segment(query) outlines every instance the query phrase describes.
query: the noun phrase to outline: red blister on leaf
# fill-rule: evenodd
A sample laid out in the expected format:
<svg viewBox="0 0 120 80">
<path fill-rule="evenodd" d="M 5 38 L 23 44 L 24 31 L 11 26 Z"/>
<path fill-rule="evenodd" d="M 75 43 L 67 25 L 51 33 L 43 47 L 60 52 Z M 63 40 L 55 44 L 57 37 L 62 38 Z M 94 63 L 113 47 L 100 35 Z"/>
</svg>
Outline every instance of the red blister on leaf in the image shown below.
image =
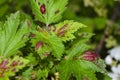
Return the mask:
<svg viewBox="0 0 120 80">
<path fill-rule="evenodd" d="M 42 42 L 37 42 L 36 47 L 35 45 L 35 50 L 37 50 L 44 45 L 43 44 Z"/>
<path fill-rule="evenodd" d="M 3 60 L 0 64 L 0 69 L 5 69 L 9 67 L 7 67 L 8 61 L 9 60 Z"/>
<path fill-rule="evenodd" d="M 42 14 L 45 14 L 46 13 L 46 9 L 45 4 L 44 4 L 40 6 L 40 10 Z"/>
<path fill-rule="evenodd" d="M 96 53 L 92 51 L 89 50 L 87 51 L 82 55 L 82 59 L 89 61 L 94 61 L 98 59 L 99 57 L 100 56 Z"/>
</svg>

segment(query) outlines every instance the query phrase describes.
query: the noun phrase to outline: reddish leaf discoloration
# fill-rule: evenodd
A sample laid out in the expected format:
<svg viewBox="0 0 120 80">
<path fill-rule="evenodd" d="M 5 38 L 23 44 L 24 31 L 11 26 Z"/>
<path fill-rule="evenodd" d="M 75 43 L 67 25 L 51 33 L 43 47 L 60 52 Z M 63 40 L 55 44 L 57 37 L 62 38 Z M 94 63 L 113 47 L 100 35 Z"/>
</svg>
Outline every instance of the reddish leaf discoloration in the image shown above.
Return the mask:
<svg viewBox="0 0 120 80">
<path fill-rule="evenodd" d="M 44 4 L 40 6 L 40 10 L 42 14 L 45 14 L 46 13 L 46 9 L 45 4 Z"/>
<path fill-rule="evenodd" d="M 57 32 L 57 35 L 61 36 L 65 36 L 64 35 L 67 31 L 67 24 L 64 25 L 64 26 L 60 28 Z"/>
<path fill-rule="evenodd" d="M 94 61 L 98 59 L 99 58 L 98 54 L 92 51 L 89 50 L 87 51 L 83 54 L 82 59 L 90 61 Z"/>
<path fill-rule="evenodd" d="M 42 42 L 37 42 L 36 47 L 35 45 L 35 50 L 37 50 L 44 45 L 43 44 Z"/>
</svg>

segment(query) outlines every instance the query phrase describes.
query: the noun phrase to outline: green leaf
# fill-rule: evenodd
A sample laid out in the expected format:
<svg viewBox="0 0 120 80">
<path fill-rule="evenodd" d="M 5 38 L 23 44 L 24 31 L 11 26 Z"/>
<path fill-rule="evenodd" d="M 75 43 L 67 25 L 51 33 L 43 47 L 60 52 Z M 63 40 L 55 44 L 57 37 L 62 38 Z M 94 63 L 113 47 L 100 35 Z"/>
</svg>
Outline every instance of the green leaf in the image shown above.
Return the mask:
<svg viewBox="0 0 120 80">
<path fill-rule="evenodd" d="M 112 80 L 112 78 L 110 76 L 106 75 L 104 75 L 104 80 Z"/>
<path fill-rule="evenodd" d="M 37 19 L 42 22 L 47 24 L 48 25 L 52 23 L 54 23 L 58 21 L 59 20 L 61 20 L 59 19 L 63 16 L 61 16 L 64 11 L 66 8 L 67 7 L 65 7 L 68 1 L 69 0 L 30 0 L 32 9 L 34 14 L 35 14 L 36 19 Z M 41 11 L 41 7 L 42 5 L 46 5 L 42 8 L 45 10 L 43 14 Z"/>
<path fill-rule="evenodd" d="M 90 48 L 91 47 L 83 43 L 78 43 L 77 46 L 72 46 L 75 48 L 71 48 L 67 53 L 68 53 L 68 58 L 71 59 L 75 56 L 77 55 L 81 55 L 82 53 Z"/>
<path fill-rule="evenodd" d="M 43 79 L 44 80 L 47 78 L 49 70 L 45 69 L 43 70 L 39 69 L 37 72 L 37 80 Z"/>
<path fill-rule="evenodd" d="M 72 40 L 76 38 L 74 35 L 75 32 L 79 29 L 86 27 L 84 24 L 77 22 L 67 20 L 58 24 L 56 24 L 56 25 L 51 27 L 51 31 L 53 32 L 60 37 L 63 41 L 67 41 Z M 54 29 L 55 29 L 55 30 L 54 31 Z"/>
<path fill-rule="evenodd" d="M 4 57 L 0 58 L 0 66 L 1 66 L 0 70 L 2 74 L 0 74 L 0 79 L 10 80 L 9 79 L 10 76 L 14 76 L 16 72 L 17 72 L 21 69 L 26 66 L 27 63 L 28 65 L 29 61 L 28 60 L 18 56 L 14 56 L 13 58 L 6 58 Z M 3 65 L 3 66 L 2 67 L 2 65 Z M 5 70 L 6 70 L 6 71 L 5 72 Z"/>
<path fill-rule="evenodd" d="M 78 60 L 74 61 L 75 60 L 63 60 L 65 61 L 61 62 L 60 66 L 59 64 L 60 78 L 62 80 L 69 80 L 69 79 L 71 76 L 72 74 L 75 78 L 76 77 L 77 80 L 82 80 L 86 78 L 86 79 L 91 80 L 97 80 L 95 74 L 89 67 L 83 66 L 83 64 L 84 62 L 84 65 L 88 65 L 86 62 Z"/>
<path fill-rule="evenodd" d="M 27 69 L 22 73 L 22 77 L 26 80 L 31 80 L 31 77 L 30 77 L 33 70 L 33 67 L 31 67 Z"/>
<path fill-rule="evenodd" d="M 16 14 L 11 14 L 11 15 L 4 24 L 3 27 L 1 24 L 0 26 L 2 26 L 0 29 L 0 45 L 1 43 L 0 50 L 0 55 L 9 56 L 11 56 L 15 54 L 17 50 L 24 46 L 26 41 L 28 40 L 29 30 L 29 29 L 26 22 L 25 21 L 21 22 L 21 25 L 20 22 L 20 13 L 18 12 L 14 13 Z"/>
<path fill-rule="evenodd" d="M 53 50 L 53 55 L 59 58 L 62 56 L 64 50 L 64 46 L 61 40 L 55 35 L 51 35 L 49 39 L 49 44 Z"/>
<path fill-rule="evenodd" d="M 94 63 L 98 68 L 99 66 L 99 71 L 97 72 L 105 73 L 106 75 L 107 72 L 105 68 L 106 68 L 105 62 L 101 59 L 99 59 Z"/>
<path fill-rule="evenodd" d="M 27 59 L 30 61 L 30 64 L 35 65 L 37 65 L 38 62 L 33 54 L 34 53 L 30 53 L 26 58 Z"/>
<path fill-rule="evenodd" d="M 0 80 L 11 80 L 7 77 L 3 77 L 5 78 L 0 78 Z"/>
<path fill-rule="evenodd" d="M 33 34 L 35 34 L 35 37 L 31 39 L 32 45 L 35 46 L 37 46 L 35 45 L 39 42 L 42 42 L 43 44 L 44 45 L 37 50 L 38 54 L 43 54 L 47 52 L 49 53 L 52 52 L 52 53 L 55 57 L 60 58 L 62 55 L 64 50 L 64 46 L 60 38 L 58 38 L 55 34 L 49 33 L 45 30 L 43 30 L 42 28 L 38 28 L 42 30 L 38 31 L 33 31 Z"/>
<path fill-rule="evenodd" d="M 94 73 L 99 72 L 102 74 L 107 75 L 105 71 L 102 69 L 100 69 L 102 68 L 98 66 L 92 62 L 83 60 L 63 60 L 60 64 L 58 68 L 58 69 L 60 73 L 60 79 L 63 80 L 69 80 L 69 79 L 73 74 L 74 78 L 75 76 L 77 80 L 81 80 L 85 79 L 92 80 L 97 80 L 96 74 Z"/>
<path fill-rule="evenodd" d="M 107 75 L 106 72 L 105 67 L 106 67 L 103 61 L 104 60 L 99 59 L 93 62 L 85 60 L 82 60 L 81 57 L 84 51 L 88 50 L 90 47 L 91 46 L 86 45 L 86 41 L 88 41 L 90 37 L 89 35 L 84 37 L 83 37 L 80 39 L 75 41 L 71 48 L 69 50 L 68 48 L 67 54 L 65 58 L 66 59 L 62 61 L 58 67 L 58 69 L 60 73 L 60 79 L 63 80 L 69 80 L 71 76 L 74 76 L 77 80 L 81 80 L 85 79 L 90 80 L 97 80 L 96 74 L 94 73 L 99 72 L 102 74 Z"/>
<path fill-rule="evenodd" d="M 105 74 L 97 73 L 96 76 L 98 80 L 111 80 L 113 79 L 109 76 Z"/>
<path fill-rule="evenodd" d="M 83 52 L 85 52 L 87 50 L 91 48 L 91 46 L 90 46 L 85 43 L 91 38 L 92 34 L 90 33 L 89 33 L 85 36 L 80 37 L 73 41 L 71 46 L 67 51 L 67 55 L 68 53 L 67 57 L 70 59 L 71 59 L 76 56 L 78 57 L 79 56 L 83 54 Z"/>
</svg>

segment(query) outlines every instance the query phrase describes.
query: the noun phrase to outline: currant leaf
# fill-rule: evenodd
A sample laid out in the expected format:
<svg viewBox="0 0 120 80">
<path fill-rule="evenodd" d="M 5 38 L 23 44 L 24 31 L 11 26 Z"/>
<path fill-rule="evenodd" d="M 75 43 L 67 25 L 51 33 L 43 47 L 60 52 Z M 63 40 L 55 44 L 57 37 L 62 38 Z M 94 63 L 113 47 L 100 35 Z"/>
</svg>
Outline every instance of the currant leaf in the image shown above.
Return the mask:
<svg viewBox="0 0 120 80">
<path fill-rule="evenodd" d="M 63 60 L 58 67 L 58 69 L 60 73 L 60 79 L 65 80 L 69 80 L 72 75 L 74 77 L 78 80 L 85 80 L 83 79 L 92 80 L 97 80 L 96 74 L 94 73 L 99 72 L 100 72 L 105 75 L 106 75 L 107 79 L 110 80 L 112 79 L 108 78 L 106 73 L 100 68 L 93 63 L 89 61 L 81 60 Z M 105 78 L 104 80 L 106 80 Z"/>
<path fill-rule="evenodd" d="M 65 7 L 68 1 L 69 0 L 30 0 L 32 9 L 34 14 L 35 14 L 36 19 L 37 19 L 42 22 L 48 25 L 52 23 L 54 23 L 61 19 L 62 16 L 61 16 L 64 11 L 66 8 L 67 7 Z"/>
<path fill-rule="evenodd" d="M 0 62 L 0 80 L 6 79 L 4 80 L 9 80 L 10 75 L 11 76 L 14 76 L 16 72 L 17 72 L 21 69 L 26 66 L 27 63 L 28 65 L 29 61 L 28 60 L 18 56 L 14 56 L 13 58 L 9 58 L 1 57 Z"/>
<path fill-rule="evenodd" d="M 78 22 L 76 22 L 67 20 L 63 22 L 62 22 L 51 27 L 51 32 L 53 32 L 60 37 L 63 41 L 67 41 L 75 39 L 74 33 L 79 29 L 86 27 L 88 27 L 83 24 Z"/>
<path fill-rule="evenodd" d="M 61 63 L 59 66 L 60 75 L 60 79 L 65 80 L 69 80 L 72 74 L 75 78 L 76 77 L 77 80 L 82 80 L 86 78 L 86 79 L 91 80 L 97 80 L 93 71 L 91 70 L 89 69 L 91 68 L 84 66 L 83 68 L 82 64 L 83 62 L 79 60 L 74 61 L 72 60 L 68 61 L 70 60 L 65 60 L 62 62 Z M 86 64 L 85 62 L 84 64 Z"/>
<path fill-rule="evenodd" d="M 11 15 L 4 24 L 1 28 L 0 33 L 0 45 L 1 43 L 0 50 L 0 55 L 7 56 L 7 57 L 10 56 L 14 55 L 18 49 L 19 49 L 24 46 L 25 46 L 25 42 L 28 41 L 29 29 L 27 24 L 26 21 L 20 22 L 20 13 L 18 12 L 14 13 L 16 14 L 11 14 Z"/>
<path fill-rule="evenodd" d="M 35 34 L 35 37 L 31 39 L 31 42 L 33 46 L 36 46 L 37 43 L 40 42 L 42 43 L 41 47 L 40 44 L 37 51 L 40 56 L 41 54 L 41 57 L 42 57 L 41 53 L 42 54 L 44 55 L 45 53 L 49 53 L 47 54 L 52 53 L 55 57 L 60 58 L 62 55 L 64 50 L 64 46 L 60 38 L 59 38 L 54 34 L 50 34 L 45 30 L 39 27 L 39 31 L 33 31 L 33 34 Z"/>
</svg>

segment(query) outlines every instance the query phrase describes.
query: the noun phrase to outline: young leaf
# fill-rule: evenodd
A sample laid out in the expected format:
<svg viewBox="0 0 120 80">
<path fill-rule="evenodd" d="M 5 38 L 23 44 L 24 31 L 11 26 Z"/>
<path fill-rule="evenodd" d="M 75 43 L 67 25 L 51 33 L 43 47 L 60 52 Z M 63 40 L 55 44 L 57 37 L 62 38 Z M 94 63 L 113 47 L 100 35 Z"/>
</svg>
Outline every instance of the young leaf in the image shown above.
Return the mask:
<svg viewBox="0 0 120 80">
<path fill-rule="evenodd" d="M 29 67 L 29 68 L 25 70 L 22 74 L 22 76 L 24 79 L 25 80 L 31 80 L 31 77 L 30 77 L 33 70 L 33 67 Z"/>
<path fill-rule="evenodd" d="M 26 58 L 27 59 L 31 62 L 29 64 L 33 65 L 37 65 L 38 63 L 38 62 L 33 54 L 34 53 L 30 53 Z"/>
<path fill-rule="evenodd" d="M 41 79 L 45 80 L 47 78 L 49 70 L 45 69 L 43 70 L 39 69 L 37 72 L 37 80 L 41 80 Z"/>
<path fill-rule="evenodd" d="M 61 16 L 64 11 L 66 8 L 67 7 L 65 7 L 68 1 L 69 0 L 30 0 L 32 9 L 34 14 L 35 14 L 36 19 L 37 19 L 42 22 L 47 24 L 48 25 L 52 23 L 54 23 L 59 20 L 62 16 Z"/>
<path fill-rule="evenodd" d="M 52 32 L 56 32 L 54 33 L 59 36 L 63 41 L 68 41 L 74 39 L 75 39 L 74 33 L 79 29 L 86 27 L 84 24 L 78 22 L 70 21 L 66 20 L 66 21 L 60 23 L 55 25 L 56 26 L 52 26 L 51 29 Z"/>
<path fill-rule="evenodd" d="M 67 53 L 68 53 L 68 58 L 71 59 L 75 56 L 78 55 L 82 54 L 82 53 L 90 48 L 91 47 L 83 43 L 78 43 L 78 45 L 77 46 L 73 46 Z M 73 47 L 74 47 L 74 48 L 73 49 Z"/>
<path fill-rule="evenodd" d="M 35 34 L 35 37 L 31 39 L 31 41 L 33 45 L 34 46 L 35 46 L 36 51 L 37 49 L 38 54 L 43 54 L 47 52 L 48 53 L 49 53 L 51 52 L 55 57 L 60 58 L 62 55 L 64 50 L 64 46 L 60 38 L 59 38 L 54 34 L 51 33 L 51 34 L 39 27 L 39 29 L 38 27 L 39 31 L 33 31 L 33 34 Z"/>
<path fill-rule="evenodd" d="M 73 43 L 73 45 L 71 45 L 71 47 L 67 50 L 67 53 L 68 55 L 67 56 L 69 59 L 71 59 L 76 56 L 80 56 L 85 51 L 91 48 L 89 45 L 86 44 L 86 43 L 90 39 L 91 36 L 90 36 L 91 34 L 88 34 L 88 36 L 85 36 L 85 37 L 80 37 L 76 39 L 72 42 Z M 89 36 L 89 37 L 88 37 Z"/>
<path fill-rule="evenodd" d="M 0 27 L 1 25 L 0 30 L 0 45 L 1 43 L 0 50 L 0 55 L 6 56 L 8 56 L 6 57 L 11 56 L 16 53 L 17 50 L 25 45 L 25 43 L 28 39 L 29 29 L 26 22 L 25 21 L 20 23 L 20 13 L 18 12 L 14 13 L 16 14 L 11 14 L 11 15 L 4 24 L 3 27 L 1 24 Z"/>
</svg>

